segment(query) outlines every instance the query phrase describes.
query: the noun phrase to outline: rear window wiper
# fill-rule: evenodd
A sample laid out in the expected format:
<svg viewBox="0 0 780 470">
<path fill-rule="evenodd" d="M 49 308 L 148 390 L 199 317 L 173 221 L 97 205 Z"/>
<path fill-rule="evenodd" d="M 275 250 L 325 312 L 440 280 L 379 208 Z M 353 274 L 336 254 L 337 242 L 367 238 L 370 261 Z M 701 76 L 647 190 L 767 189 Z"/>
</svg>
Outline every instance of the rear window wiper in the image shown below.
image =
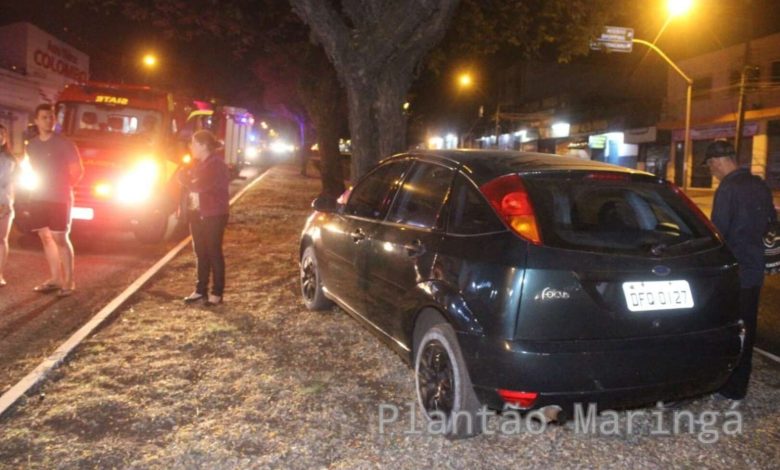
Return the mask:
<svg viewBox="0 0 780 470">
<path fill-rule="evenodd" d="M 672 244 L 662 243 L 653 244 L 650 248 L 650 252 L 655 256 L 659 256 L 667 252 L 667 250 L 672 249 L 676 251 L 686 248 L 695 248 L 706 245 L 708 242 L 713 241 L 711 237 L 706 236 L 704 237 L 692 238 L 679 243 Z"/>
</svg>

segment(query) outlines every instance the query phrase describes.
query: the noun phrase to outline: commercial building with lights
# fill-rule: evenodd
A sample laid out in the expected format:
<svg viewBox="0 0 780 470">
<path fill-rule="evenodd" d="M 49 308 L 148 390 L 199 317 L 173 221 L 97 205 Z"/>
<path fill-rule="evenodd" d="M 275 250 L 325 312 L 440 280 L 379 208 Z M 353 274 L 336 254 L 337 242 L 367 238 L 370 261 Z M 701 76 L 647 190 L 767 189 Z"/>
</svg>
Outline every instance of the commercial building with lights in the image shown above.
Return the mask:
<svg viewBox="0 0 780 470">
<path fill-rule="evenodd" d="M 69 83 L 86 81 L 89 77 L 89 57 L 71 46 L 29 23 L 15 23 L 0 27 L 0 123 L 10 130 L 12 151 L 19 156 L 23 151 L 24 140 L 23 135 L 36 106 L 42 103 L 54 103 L 59 92 Z"/>
<path fill-rule="evenodd" d="M 545 152 L 572 156 L 654 171 L 657 161 L 668 160 L 669 146 L 669 133 L 659 133 L 655 126 L 661 114 L 661 105 L 666 88 L 666 72 L 652 56 L 639 65 L 627 55 L 612 55 L 608 57 L 592 57 L 573 64 L 531 62 L 513 66 L 504 73 L 499 94 L 500 105 L 496 105 L 493 112 L 486 112 L 486 122 L 480 135 L 471 144 L 476 147 Z"/>
</svg>

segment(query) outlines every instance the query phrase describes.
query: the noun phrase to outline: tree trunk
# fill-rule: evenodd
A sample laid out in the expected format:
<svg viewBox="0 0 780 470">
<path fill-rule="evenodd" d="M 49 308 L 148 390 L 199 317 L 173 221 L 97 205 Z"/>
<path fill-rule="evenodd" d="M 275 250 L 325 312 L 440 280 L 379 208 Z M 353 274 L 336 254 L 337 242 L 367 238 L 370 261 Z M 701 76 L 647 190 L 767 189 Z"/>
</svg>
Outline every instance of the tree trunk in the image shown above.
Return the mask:
<svg viewBox="0 0 780 470">
<path fill-rule="evenodd" d="M 424 56 L 442 37 L 452 17 L 459 0 L 369 0 L 333 2 L 318 0 L 291 0 L 294 11 L 312 28 L 312 32 L 327 54 L 347 90 L 352 147 L 352 182 L 363 176 L 379 159 L 405 149 L 406 124 L 402 108 L 406 93 L 414 76 L 414 70 Z"/>
<path fill-rule="evenodd" d="M 342 194 L 345 190 L 344 179 L 342 168 L 341 157 L 339 149 L 339 141 L 342 125 L 331 116 L 318 116 L 315 120 L 315 124 L 318 133 L 318 137 L 317 141 L 321 158 L 321 170 L 322 194 L 336 198 Z"/>
<path fill-rule="evenodd" d="M 400 67 L 390 67 L 384 71 L 383 76 L 378 80 L 379 90 L 378 110 L 379 144 L 379 153 L 381 158 L 406 150 L 407 119 L 403 111 L 403 104 L 406 100 L 406 94 L 411 84 L 413 74 Z"/>
<path fill-rule="evenodd" d="M 353 151 L 352 168 L 353 182 L 382 159 L 406 150 L 406 130 L 407 124 L 402 107 L 412 76 L 401 68 L 391 67 L 374 77 L 366 74 L 359 75 L 363 83 L 348 83 L 349 109 L 349 118 Z"/>
<path fill-rule="evenodd" d="M 322 194 L 337 197 L 345 191 L 344 178 L 341 163 L 341 156 L 339 148 L 339 140 L 345 127 L 346 114 L 345 109 L 345 94 L 333 68 L 322 51 L 318 48 L 312 46 L 306 51 L 303 65 L 306 73 L 298 85 L 299 93 L 311 117 L 317 132 L 317 140 L 320 156 L 320 173 L 322 185 Z"/>
<path fill-rule="evenodd" d="M 349 123 L 352 153 L 351 158 L 351 179 L 353 183 L 368 171 L 379 158 L 380 153 L 378 137 L 381 129 L 378 120 L 378 114 L 375 106 L 377 99 L 377 90 L 369 86 L 360 87 L 348 86 Z"/>
</svg>

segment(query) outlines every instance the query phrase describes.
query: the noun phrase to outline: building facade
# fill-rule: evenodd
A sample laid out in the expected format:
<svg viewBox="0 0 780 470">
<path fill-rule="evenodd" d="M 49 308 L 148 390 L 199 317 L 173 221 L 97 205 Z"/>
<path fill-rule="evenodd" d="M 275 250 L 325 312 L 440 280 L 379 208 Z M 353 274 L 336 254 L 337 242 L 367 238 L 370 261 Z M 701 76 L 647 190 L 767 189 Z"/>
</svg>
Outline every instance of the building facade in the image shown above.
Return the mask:
<svg viewBox="0 0 780 470">
<path fill-rule="evenodd" d="M 669 144 L 668 133 L 659 133 L 655 125 L 660 118 L 661 106 L 666 89 L 666 74 L 662 64 L 655 57 L 641 56 L 642 51 L 635 51 L 633 56 L 629 54 L 596 54 L 575 64 L 529 62 L 514 66 L 505 73 L 496 112 L 475 143 L 477 147 L 535 151 L 573 156 L 654 171 L 658 162 L 668 160 Z"/>
<path fill-rule="evenodd" d="M 58 93 L 69 83 L 86 81 L 89 77 L 89 57 L 85 54 L 29 23 L 15 23 L 0 27 L 0 123 L 10 130 L 12 151 L 18 155 L 22 155 L 24 143 L 24 133 L 36 106 L 42 103 L 55 103 Z"/>
<path fill-rule="evenodd" d="M 693 80 L 691 137 L 692 141 L 692 161 L 684 163 L 684 117 L 686 85 L 672 70 L 669 74 L 664 114 L 658 128 L 670 131 L 672 136 L 672 152 L 674 164 L 669 166 L 667 176 L 678 184 L 694 188 L 713 189 L 717 183 L 702 164 L 707 145 L 716 139 L 727 139 L 733 142 L 735 138 L 740 91 L 744 89 L 744 126 L 739 165 L 750 168 L 753 173 L 764 177 L 773 189 L 780 189 L 780 32 L 713 52 L 678 61 L 679 67 Z"/>
</svg>

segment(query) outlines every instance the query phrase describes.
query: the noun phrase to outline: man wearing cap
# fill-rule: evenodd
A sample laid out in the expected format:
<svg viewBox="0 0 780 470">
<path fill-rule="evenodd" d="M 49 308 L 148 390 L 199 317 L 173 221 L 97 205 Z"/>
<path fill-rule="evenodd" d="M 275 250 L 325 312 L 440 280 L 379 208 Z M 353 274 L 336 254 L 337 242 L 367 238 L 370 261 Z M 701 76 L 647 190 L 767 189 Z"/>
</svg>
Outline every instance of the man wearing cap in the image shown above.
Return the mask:
<svg viewBox="0 0 780 470">
<path fill-rule="evenodd" d="M 708 166 L 712 175 L 721 182 L 715 193 L 711 220 L 723 236 L 727 245 L 736 257 L 739 264 L 740 294 L 739 304 L 740 316 L 744 322 L 746 330 L 743 354 L 732 375 L 718 394 L 730 399 L 741 400 L 746 396 L 752 365 L 752 351 L 755 338 L 759 298 L 764 275 L 764 248 L 762 239 L 769 222 L 776 219 L 771 191 L 760 177 L 751 174 L 748 169 L 737 167 L 735 148 L 726 140 L 716 140 L 706 148 L 704 165 Z"/>
</svg>

